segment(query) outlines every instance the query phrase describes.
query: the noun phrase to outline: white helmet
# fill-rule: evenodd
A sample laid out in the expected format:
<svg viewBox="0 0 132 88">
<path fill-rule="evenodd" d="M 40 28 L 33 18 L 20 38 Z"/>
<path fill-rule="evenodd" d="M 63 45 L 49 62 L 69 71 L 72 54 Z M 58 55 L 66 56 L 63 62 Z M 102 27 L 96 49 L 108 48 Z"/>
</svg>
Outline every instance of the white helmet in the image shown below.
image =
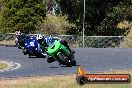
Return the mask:
<svg viewBox="0 0 132 88">
<path fill-rule="evenodd" d="M 38 34 L 36 38 L 38 40 L 43 39 L 43 35 L 42 34 Z"/>
</svg>

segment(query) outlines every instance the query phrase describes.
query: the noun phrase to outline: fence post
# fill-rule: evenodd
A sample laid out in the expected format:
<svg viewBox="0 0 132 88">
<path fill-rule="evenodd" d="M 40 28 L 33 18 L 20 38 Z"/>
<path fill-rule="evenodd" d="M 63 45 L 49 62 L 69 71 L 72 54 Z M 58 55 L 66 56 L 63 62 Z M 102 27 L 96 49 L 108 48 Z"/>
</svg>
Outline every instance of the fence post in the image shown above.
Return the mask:
<svg viewBox="0 0 132 88">
<path fill-rule="evenodd" d="M 121 43 L 121 36 L 119 36 L 120 39 L 119 40 L 120 46 L 118 47 L 122 48 Z"/>
</svg>

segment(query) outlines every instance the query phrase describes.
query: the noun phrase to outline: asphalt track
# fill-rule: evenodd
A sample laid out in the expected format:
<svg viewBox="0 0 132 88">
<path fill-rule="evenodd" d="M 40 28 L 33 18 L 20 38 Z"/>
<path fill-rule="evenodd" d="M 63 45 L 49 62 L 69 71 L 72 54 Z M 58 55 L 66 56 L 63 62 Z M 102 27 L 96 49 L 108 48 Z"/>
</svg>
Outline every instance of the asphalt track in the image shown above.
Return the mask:
<svg viewBox="0 0 132 88">
<path fill-rule="evenodd" d="M 58 62 L 56 62 L 49 64 L 46 62 L 46 58 L 28 58 L 28 56 L 24 56 L 21 50 L 16 47 L 4 47 L 0 46 L 0 61 L 7 61 L 11 62 L 18 63 L 21 65 L 20 68 L 13 70 L 10 71 L 0 72 L 0 78 L 5 77 L 19 77 L 32 76 L 36 76 L 53 75 L 71 74 L 75 74 L 77 69 L 77 66 L 71 67 L 59 66 Z M 104 71 L 126 69 L 131 69 L 132 67 L 132 49 L 118 48 L 81 48 L 74 48 L 75 52 L 75 58 L 77 61 L 77 63 L 78 65 L 82 65 L 87 72 L 92 71 L 92 72 L 97 71 Z"/>
</svg>

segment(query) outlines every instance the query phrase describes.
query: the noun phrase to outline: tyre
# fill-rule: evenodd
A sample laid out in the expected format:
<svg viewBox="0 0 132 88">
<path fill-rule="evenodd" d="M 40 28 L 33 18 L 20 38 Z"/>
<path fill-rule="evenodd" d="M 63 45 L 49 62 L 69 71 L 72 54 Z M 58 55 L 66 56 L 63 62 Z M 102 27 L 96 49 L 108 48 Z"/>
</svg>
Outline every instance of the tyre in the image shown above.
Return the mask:
<svg viewBox="0 0 132 88">
<path fill-rule="evenodd" d="M 28 51 L 27 53 L 29 56 L 30 59 L 33 55 L 34 57 L 34 53 L 32 51 Z"/>
<path fill-rule="evenodd" d="M 73 65 L 71 66 L 76 66 L 76 60 L 74 60 L 76 59 L 72 60 L 71 64 Z"/>
<path fill-rule="evenodd" d="M 74 54 L 71 53 L 69 57 L 70 61 L 70 63 L 73 65 L 71 66 L 76 66 L 76 60 L 74 58 Z"/>
<path fill-rule="evenodd" d="M 68 61 L 71 61 L 67 59 L 69 58 L 63 53 L 59 53 L 58 58 L 59 56 L 59 60 L 58 61 L 64 65 L 69 66 L 67 67 L 71 66 L 70 67 L 72 66 L 70 62 Z"/>
<path fill-rule="evenodd" d="M 80 76 L 76 78 L 78 84 L 82 85 L 86 83 L 87 81 L 85 77 L 81 76 Z"/>
<path fill-rule="evenodd" d="M 27 54 L 29 55 L 29 59 L 30 58 L 33 56 L 31 54 Z"/>
<path fill-rule="evenodd" d="M 24 56 L 25 55 L 27 54 L 27 50 L 25 48 L 23 51 Z"/>
<path fill-rule="evenodd" d="M 49 57 L 47 60 L 48 63 L 51 63 L 55 61 L 53 57 Z"/>
</svg>

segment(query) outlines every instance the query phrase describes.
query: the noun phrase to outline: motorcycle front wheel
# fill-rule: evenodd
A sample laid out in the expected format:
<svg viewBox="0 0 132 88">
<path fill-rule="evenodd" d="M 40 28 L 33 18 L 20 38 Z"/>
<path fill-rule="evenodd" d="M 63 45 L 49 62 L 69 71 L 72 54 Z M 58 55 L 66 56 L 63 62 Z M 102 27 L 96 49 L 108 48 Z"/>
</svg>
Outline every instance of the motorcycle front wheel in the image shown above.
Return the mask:
<svg viewBox="0 0 132 88">
<path fill-rule="evenodd" d="M 60 53 L 58 54 L 59 60 L 60 63 L 69 67 L 71 67 L 72 66 L 70 62 L 70 60 L 68 60 L 68 58 L 64 53 Z"/>
<path fill-rule="evenodd" d="M 27 50 L 25 48 L 23 51 L 24 56 L 25 55 L 27 54 Z"/>
</svg>

